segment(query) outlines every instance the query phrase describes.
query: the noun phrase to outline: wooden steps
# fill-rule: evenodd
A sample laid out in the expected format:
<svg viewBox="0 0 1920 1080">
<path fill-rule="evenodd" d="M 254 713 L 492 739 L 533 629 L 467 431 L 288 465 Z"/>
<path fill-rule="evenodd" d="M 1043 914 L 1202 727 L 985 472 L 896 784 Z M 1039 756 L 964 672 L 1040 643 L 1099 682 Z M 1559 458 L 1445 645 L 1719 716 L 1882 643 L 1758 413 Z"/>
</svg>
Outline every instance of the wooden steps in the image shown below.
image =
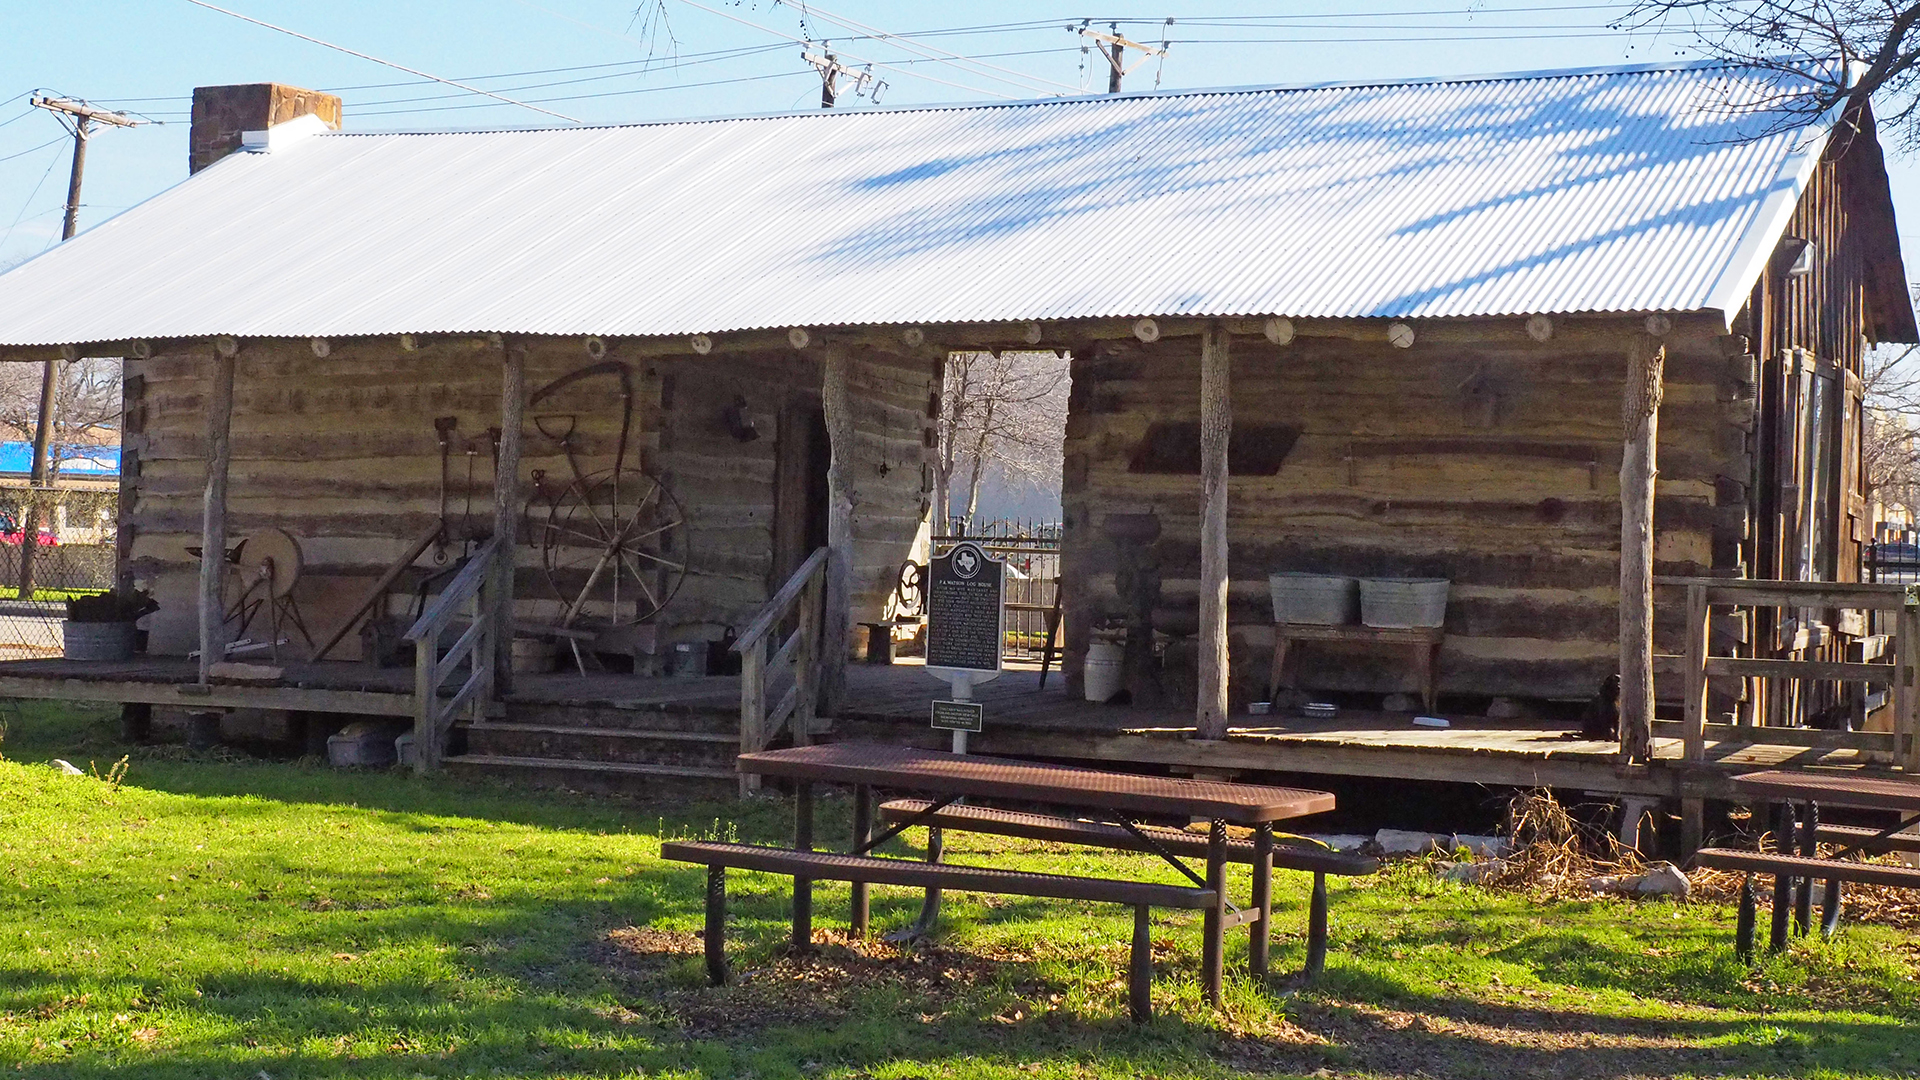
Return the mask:
<svg viewBox="0 0 1920 1080">
<path fill-rule="evenodd" d="M 541 703 L 509 701 L 506 720 L 457 726 L 454 743 L 465 746 L 462 753 L 447 757 L 444 764 L 454 770 L 541 785 L 613 793 L 645 793 L 658 791 L 662 782 L 696 786 L 715 795 L 738 782 L 734 764 L 739 741 L 737 712 Z"/>
<path fill-rule="evenodd" d="M 517 757 L 479 754 L 465 754 L 444 758 L 444 765 L 457 772 L 492 776 L 545 786 L 613 793 L 634 793 L 655 790 L 661 780 L 700 782 L 703 786 L 721 784 L 732 786 L 737 782 L 737 773 L 731 768 L 624 762 Z"/>
</svg>

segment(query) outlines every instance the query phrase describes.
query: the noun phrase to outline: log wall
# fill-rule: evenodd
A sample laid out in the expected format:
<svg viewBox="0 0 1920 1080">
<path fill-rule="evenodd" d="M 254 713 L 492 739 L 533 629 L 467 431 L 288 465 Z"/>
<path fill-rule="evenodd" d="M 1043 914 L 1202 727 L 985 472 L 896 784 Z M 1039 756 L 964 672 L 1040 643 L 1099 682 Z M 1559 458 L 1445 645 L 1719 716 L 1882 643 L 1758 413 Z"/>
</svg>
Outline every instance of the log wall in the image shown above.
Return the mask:
<svg viewBox="0 0 1920 1080">
<path fill-rule="evenodd" d="M 316 639 L 329 633 L 371 581 L 439 516 L 441 458 L 433 418 L 457 417 L 448 468 L 449 559 L 459 556 L 461 538 L 482 539 L 491 529 L 493 474 L 490 428 L 498 428 L 502 353 L 484 338 L 432 339 L 411 352 L 386 339 L 334 340 L 323 359 L 304 341 L 243 341 L 235 389 L 229 522 L 231 538 L 270 527 L 285 528 L 301 541 L 307 565 L 298 596 Z M 819 405 L 818 359 L 792 350 L 722 355 L 646 355 L 614 341 L 607 358 L 628 360 L 634 372 L 634 420 L 627 461 L 656 473 L 686 509 L 684 584 L 658 620 L 664 641 L 717 638 L 725 627 L 743 625 L 778 583 L 773 544 L 778 483 L 782 419 Z M 163 607 L 150 619 L 154 654 L 185 654 L 197 636 L 192 592 L 198 563 L 185 549 L 198 543 L 212 346 L 200 342 L 127 362 L 129 404 L 120 544 L 124 574 L 153 589 Z M 922 437 L 935 364 L 863 351 L 856 356 L 856 616 L 876 619 L 912 537 L 923 497 Z M 576 467 L 589 475 L 612 465 L 619 427 L 618 381 L 597 377 L 574 384 L 527 412 L 522 484 L 554 493 L 571 482 Z M 527 339 L 528 392 L 593 361 L 578 339 Z M 535 549 L 523 539 L 515 561 L 519 615 L 539 619 L 559 610 Z M 760 437 L 741 442 L 729 430 L 722 411 L 741 398 Z M 403 582 L 402 592 L 438 567 L 430 553 Z M 406 617 L 410 605 L 402 594 L 389 608 Z M 334 655 L 357 656 L 351 637 Z M 559 441 L 571 430 L 572 463 Z"/>
<path fill-rule="evenodd" d="M 1288 425 L 1301 433 L 1275 476 L 1234 476 L 1229 483 L 1230 611 L 1234 707 L 1264 694 L 1273 619 L 1265 577 L 1274 570 L 1452 579 L 1440 676 L 1442 692 L 1585 698 L 1613 667 L 1617 651 L 1622 387 L 1629 335 L 1644 332 L 1638 319 L 1569 321 L 1546 344 L 1530 340 L 1517 319 L 1455 324 L 1403 351 L 1380 341 L 1301 337 L 1284 347 L 1242 336 L 1232 344 L 1232 407 L 1236 425 Z M 1069 601 L 1066 671 L 1075 676 L 1093 626 L 1118 623 L 1124 611 L 1113 571 L 1121 555 L 1100 525 L 1109 514 L 1155 514 L 1164 530 L 1156 548 L 1162 592 L 1155 627 L 1185 635 L 1196 629 L 1200 487 L 1199 476 L 1130 471 L 1149 424 L 1198 420 L 1198 338 L 1165 338 L 1155 343 L 1101 342 L 1076 352 L 1066 446 L 1063 567 Z M 1708 573 L 1717 516 L 1745 513 L 1718 477 L 1746 475 L 1741 417 L 1753 409 L 1740 360 L 1727 359 L 1723 326 L 1686 319 L 1667 337 L 1666 393 L 1660 424 L 1656 573 Z M 1356 652 L 1329 664 L 1308 659 L 1317 688 L 1384 691 L 1412 689 L 1407 657 Z M 1677 641 L 1677 620 L 1662 635 Z"/>
</svg>

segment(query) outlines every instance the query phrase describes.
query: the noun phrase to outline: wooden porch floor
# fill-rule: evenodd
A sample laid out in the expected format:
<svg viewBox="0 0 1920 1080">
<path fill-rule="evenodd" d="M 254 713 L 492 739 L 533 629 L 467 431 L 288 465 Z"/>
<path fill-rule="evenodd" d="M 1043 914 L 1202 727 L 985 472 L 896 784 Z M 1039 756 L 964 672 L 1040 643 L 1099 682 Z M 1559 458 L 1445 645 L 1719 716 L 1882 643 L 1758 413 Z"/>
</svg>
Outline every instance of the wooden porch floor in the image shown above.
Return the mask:
<svg viewBox="0 0 1920 1080">
<path fill-rule="evenodd" d="M 1185 769 L 1383 777 L 1521 786 L 1551 786 L 1624 794 L 1721 797 L 1732 792 L 1724 780 L 1736 772 L 1772 767 L 1863 767 L 1870 761 L 1855 750 L 1710 741 L 1704 766 L 1682 764 L 1679 739 L 1657 739 L 1654 764 L 1631 769 L 1616 763 L 1617 744 L 1566 737 L 1571 725 L 1446 714 L 1449 729 L 1414 726 L 1409 715 L 1349 710 L 1328 721 L 1285 716 L 1239 717 L 1226 742 L 1191 741 L 1190 714 L 1093 704 L 1069 696 L 1057 672 L 1042 690 L 1036 666 L 1018 665 L 974 692 L 986 708 L 986 729 L 971 742 L 978 752 L 1157 765 Z M 40 659 L 0 661 L 0 698 L 147 703 L 192 708 L 272 708 L 394 716 L 411 716 L 413 670 L 343 662 L 286 663 L 279 683 L 219 683 L 202 694 L 192 687 L 198 667 L 184 658 L 145 657 L 122 663 Z M 519 675 L 506 707 L 543 705 L 729 714 L 739 709 L 738 677 L 655 678 L 608 674 Z M 850 664 L 848 702 L 830 735 L 942 747 L 948 738 L 928 725 L 928 703 L 948 692 L 915 661 L 889 666 Z"/>
</svg>

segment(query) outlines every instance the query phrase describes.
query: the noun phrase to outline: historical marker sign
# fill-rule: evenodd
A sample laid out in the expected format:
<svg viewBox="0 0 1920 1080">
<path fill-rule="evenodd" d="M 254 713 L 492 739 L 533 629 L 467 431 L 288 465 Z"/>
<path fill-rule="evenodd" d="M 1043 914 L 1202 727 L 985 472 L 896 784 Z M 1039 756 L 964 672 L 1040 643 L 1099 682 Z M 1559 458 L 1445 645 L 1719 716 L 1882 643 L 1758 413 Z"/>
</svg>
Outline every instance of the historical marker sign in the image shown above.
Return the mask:
<svg viewBox="0 0 1920 1080">
<path fill-rule="evenodd" d="M 964 731 L 976 733 L 983 731 L 984 707 L 981 703 L 964 701 L 934 700 L 931 706 L 931 726 L 936 729 L 952 731 Z"/>
<path fill-rule="evenodd" d="M 927 608 L 928 626 L 926 661 L 927 667 L 998 673 L 1002 669 L 1004 564 L 992 558 L 977 544 L 969 541 L 956 544 L 946 555 L 933 558 L 930 564 Z"/>
</svg>

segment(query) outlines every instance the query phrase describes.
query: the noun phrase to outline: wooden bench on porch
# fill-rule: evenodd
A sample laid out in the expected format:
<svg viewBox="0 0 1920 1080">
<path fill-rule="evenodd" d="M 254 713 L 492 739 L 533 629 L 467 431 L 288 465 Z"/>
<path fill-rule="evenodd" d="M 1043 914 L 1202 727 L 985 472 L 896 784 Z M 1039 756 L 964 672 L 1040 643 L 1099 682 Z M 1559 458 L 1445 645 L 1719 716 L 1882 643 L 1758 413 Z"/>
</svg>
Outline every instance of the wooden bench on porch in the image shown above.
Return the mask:
<svg viewBox="0 0 1920 1080">
<path fill-rule="evenodd" d="M 1430 712 L 1436 707 L 1435 674 L 1438 656 L 1445 634 L 1441 627 L 1375 627 L 1360 625 L 1332 625 L 1289 623 L 1277 623 L 1274 628 L 1274 645 L 1267 696 L 1272 700 L 1283 685 L 1290 685 L 1287 674 L 1289 660 L 1295 645 L 1302 642 L 1333 643 L 1411 650 L 1422 704 Z"/>
</svg>

